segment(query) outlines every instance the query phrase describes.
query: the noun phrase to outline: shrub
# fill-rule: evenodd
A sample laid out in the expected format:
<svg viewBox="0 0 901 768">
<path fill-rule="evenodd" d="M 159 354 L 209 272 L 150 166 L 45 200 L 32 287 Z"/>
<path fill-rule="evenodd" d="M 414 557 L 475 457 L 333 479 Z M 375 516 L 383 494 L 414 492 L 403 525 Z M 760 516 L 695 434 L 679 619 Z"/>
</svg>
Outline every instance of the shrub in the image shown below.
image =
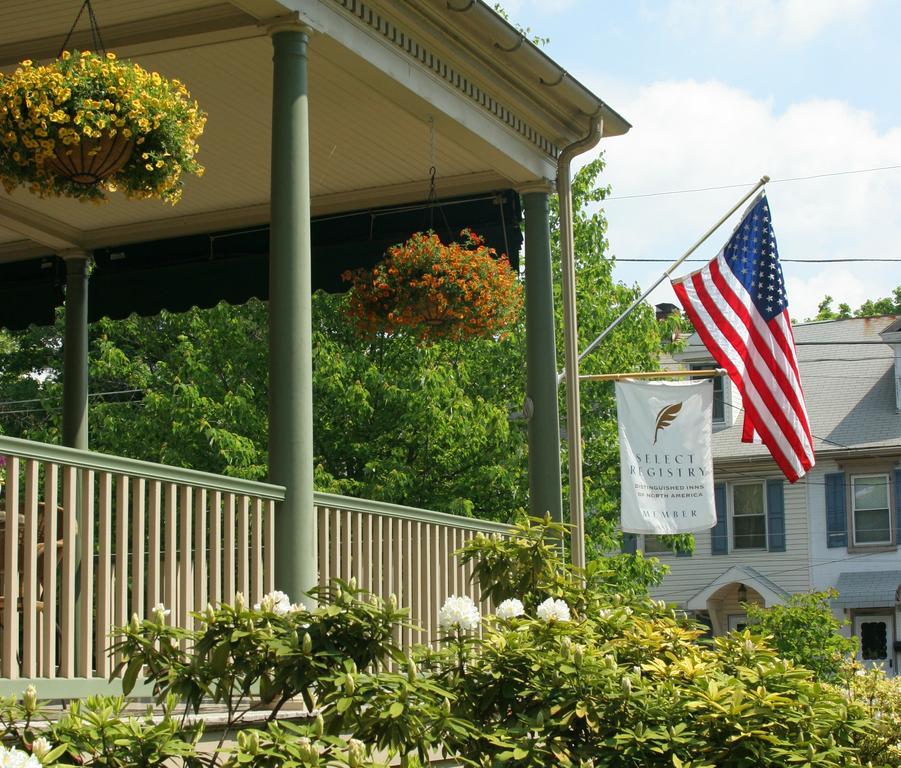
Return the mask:
<svg viewBox="0 0 901 768">
<path fill-rule="evenodd" d="M 786 604 L 765 608 L 751 604 L 745 605 L 751 631 L 755 636 L 767 638 L 771 646 L 779 652 L 782 657 L 813 671 L 823 680 L 834 681 L 839 679 L 857 648 L 857 640 L 841 635 L 840 629 L 847 624 L 835 618 L 829 606 L 829 599 L 837 597 L 837 592 L 833 591 L 792 595 Z"/>
<path fill-rule="evenodd" d="M 282 768 L 321 766 L 358 768 L 381 765 L 374 756 L 399 757 L 403 767 L 419 765 L 441 750 L 474 767 L 748 768 L 786 766 L 838 768 L 897 765 L 897 690 L 876 678 L 855 678 L 850 692 L 822 681 L 811 671 L 779 657 L 765 639 L 747 632 L 699 644 L 700 628 L 645 595 L 611 595 L 608 574 L 576 571 L 562 563 L 558 554 L 560 526 L 533 520 L 506 539 L 474 539 L 462 551 L 489 594 L 499 597 L 518 591 L 498 617 L 477 616 L 466 600 L 448 601 L 440 642 L 405 655 L 391 642 L 406 618 L 393 599 L 383 602 L 344 582 L 314 593 L 320 604 L 313 610 L 291 604 L 285 595 L 274 593 L 250 610 L 242 601 L 197 614 L 198 630 L 190 632 L 167 626 L 161 609 L 145 622 L 134 619 L 115 648 L 122 656 L 126 689 L 142 670 L 164 708 L 161 720 L 126 721 L 117 700 L 92 699 L 50 730 L 64 761 L 116 765 L 162 765 Z M 189 713 L 203 697 L 226 704 L 229 729 L 237 729 L 235 748 L 201 755 L 196 730 L 185 729 L 173 716 L 176 697 Z M 288 698 L 300 695 L 319 713 L 276 722 L 276 715 Z M 260 699 L 271 702 L 266 728 L 248 727 L 242 715 Z M 36 741 L 33 726 L 28 734 L 11 725 L 7 738 L 25 747 Z"/>
</svg>

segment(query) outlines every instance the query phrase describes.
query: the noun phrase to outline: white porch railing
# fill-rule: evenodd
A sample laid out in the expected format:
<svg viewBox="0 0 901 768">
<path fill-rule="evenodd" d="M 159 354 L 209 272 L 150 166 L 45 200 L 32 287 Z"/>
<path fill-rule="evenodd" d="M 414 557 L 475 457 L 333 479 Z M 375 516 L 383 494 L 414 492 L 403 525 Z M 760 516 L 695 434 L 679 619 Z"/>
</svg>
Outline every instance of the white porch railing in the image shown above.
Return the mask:
<svg viewBox="0 0 901 768">
<path fill-rule="evenodd" d="M 409 629 L 395 639 L 406 646 L 419 643 L 430 644 L 439 636 L 438 611 L 449 595 L 468 595 L 478 604 L 480 598 L 478 584 L 470 580 L 472 567 L 458 565 L 453 553 L 478 534 L 509 533 L 511 527 L 503 524 L 420 509 L 326 494 L 315 494 L 318 510 L 319 562 L 320 584 L 326 584 L 336 577 L 347 581 L 353 576 L 361 587 L 387 600 L 394 593 L 400 605 L 409 609 L 412 622 L 420 629 Z"/>
<path fill-rule="evenodd" d="M 251 605 L 273 588 L 275 503 L 285 498 L 283 487 L 0 436 L 0 455 L 6 459 L 4 492 L 0 505 L 0 695 L 20 693 L 28 681 L 34 682 L 42 698 L 65 698 L 118 690 L 106 682 L 117 661 L 107 653 L 112 628 L 126 624 L 133 612 L 146 617 L 159 602 L 171 611 L 167 620 L 182 627 L 192 627 L 191 611 L 202 610 L 208 603 L 231 602 L 239 590 Z M 508 533 L 509 526 L 430 511 L 327 494 L 316 494 L 320 583 L 355 577 L 360 586 L 388 599 L 392 592 L 411 613 L 412 622 L 421 629 L 407 629 L 395 639 L 403 645 L 432 642 L 438 635 L 438 611 L 449 594 L 468 595 L 478 602 L 478 585 L 470 581 L 471 569 L 459 567 L 452 554 L 477 534 Z"/>
<path fill-rule="evenodd" d="M 0 650 L 0 694 L 22 691 L 22 679 L 37 680 L 42 697 L 72 696 L 108 688 L 106 681 L 116 661 L 107 654 L 112 627 L 124 625 L 134 612 L 143 618 L 160 602 L 171 611 L 168 620 L 186 628 L 193 625 L 191 612 L 221 601 L 230 602 L 238 590 L 254 602 L 273 587 L 274 504 L 285 497 L 281 487 L 0 436 L 0 455 L 5 456 L 5 486 L 0 511 L 0 623 L 3 629 Z"/>
</svg>

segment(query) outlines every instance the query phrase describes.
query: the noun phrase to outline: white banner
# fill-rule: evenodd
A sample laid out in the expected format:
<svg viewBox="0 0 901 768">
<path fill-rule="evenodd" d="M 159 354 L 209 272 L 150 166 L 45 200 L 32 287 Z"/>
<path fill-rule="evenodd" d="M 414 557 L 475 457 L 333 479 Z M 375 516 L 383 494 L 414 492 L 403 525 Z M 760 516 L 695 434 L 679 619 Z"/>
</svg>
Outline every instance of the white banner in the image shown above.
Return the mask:
<svg viewBox="0 0 901 768">
<path fill-rule="evenodd" d="M 716 522 L 711 445 L 713 388 L 712 381 L 648 382 L 629 380 L 616 383 L 621 469 L 621 511 L 622 529 L 629 533 L 671 534 L 692 532 L 712 528 Z"/>
</svg>

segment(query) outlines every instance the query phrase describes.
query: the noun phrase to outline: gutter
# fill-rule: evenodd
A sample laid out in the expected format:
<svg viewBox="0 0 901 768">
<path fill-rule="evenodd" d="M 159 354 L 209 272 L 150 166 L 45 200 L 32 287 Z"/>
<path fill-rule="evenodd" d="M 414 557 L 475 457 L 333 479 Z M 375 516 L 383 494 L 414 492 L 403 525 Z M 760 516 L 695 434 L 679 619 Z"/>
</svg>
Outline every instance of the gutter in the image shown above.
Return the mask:
<svg viewBox="0 0 901 768">
<path fill-rule="evenodd" d="M 577 156 L 595 147 L 603 136 L 604 119 L 600 107 L 591 119 L 588 135 L 563 148 L 558 158 L 556 183 L 558 196 L 564 319 L 566 405 L 570 515 L 572 529 L 571 553 L 573 565 L 579 568 L 585 568 L 585 545 L 582 450 L 580 408 L 578 329 L 571 182 L 571 162 Z"/>
<path fill-rule="evenodd" d="M 512 60 L 518 69 L 527 70 L 538 78 L 534 86 L 536 91 L 551 89 L 556 97 L 574 105 L 585 118 L 599 114 L 603 121 L 604 137 L 625 134 L 631 127 L 630 123 L 537 46 L 513 25 L 501 16 L 484 0 L 446 0 L 447 10 L 461 15 L 474 14 L 474 28 L 471 33 L 478 37 L 482 44 L 494 50 L 496 59 L 500 58 L 497 53 L 511 54 L 513 58 L 504 60 L 503 64 L 508 67 Z"/>
</svg>

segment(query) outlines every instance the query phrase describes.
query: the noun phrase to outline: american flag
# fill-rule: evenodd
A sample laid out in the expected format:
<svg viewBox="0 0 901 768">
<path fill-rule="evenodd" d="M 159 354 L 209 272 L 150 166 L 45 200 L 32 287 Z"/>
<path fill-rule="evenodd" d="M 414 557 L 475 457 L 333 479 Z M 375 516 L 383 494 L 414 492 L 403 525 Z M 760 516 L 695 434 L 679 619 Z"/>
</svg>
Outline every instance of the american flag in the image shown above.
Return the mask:
<svg viewBox="0 0 901 768">
<path fill-rule="evenodd" d="M 815 462 L 808 416 L 802 390 L 783 276 L 766 195 L 762 192 L 749 207 L 732 236 L 717 256 L 702 269 L 673 281 L 673 287 L 701 339 L 718 364 L 725 369 L 741 395 L 744 407 L 743 442 L 763 442 L 790 482 L 796 482 Z"/>
</svg>

